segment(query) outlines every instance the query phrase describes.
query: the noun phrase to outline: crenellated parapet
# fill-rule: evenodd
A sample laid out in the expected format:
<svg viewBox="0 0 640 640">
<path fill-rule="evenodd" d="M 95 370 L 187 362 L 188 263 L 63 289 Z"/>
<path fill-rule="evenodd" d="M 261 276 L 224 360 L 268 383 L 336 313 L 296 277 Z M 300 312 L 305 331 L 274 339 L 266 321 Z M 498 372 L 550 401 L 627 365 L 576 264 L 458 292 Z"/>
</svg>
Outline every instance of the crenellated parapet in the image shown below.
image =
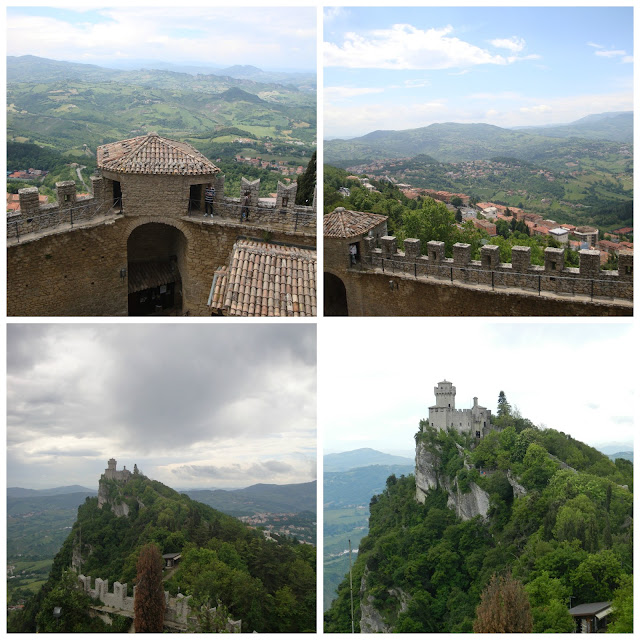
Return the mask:
<svg viewBox="0 0 640 640">
<path fill-rule="evenodd" d="M 241 197 L 225 196 L 225 177 L 220 173 L 207 177 L 127 174 L 114 174 L 105 170 L 100 175 L 91 177 L 92 194 L 78 196 L 75 181 L 56 182 L 56 203 L 39 204 L 39 193 L 37 187 L 19 189 L 19 211 L 7 213 L 7 238 L 10 243 L 24 241 L 26 237 L 34 237 L 52 230 L 71 229 L 88 222 L 120 217 L 131 218 L 142 215 L 159 219 L 188 217 L 192 221 L 210 222 L 205 216 L 205 190 L 210 184 L 215 190 L 213 206 L 214 220 L 226 220 L 249 226 L 267 227 L 275 231 L 314 231 L 317 225 L 315 192 L 311 206 L 296 205 L 297 182 L 287 185 L 279 182 L 275 201 L 259 197 L 260 180 L 241 179 Z"/>
<path fill-rule="evenodd" d="M 444 242 L 428 241 L 424 256 L 420 239 L 404 239 L 404 251 L 398 249 L 395 236 L 365 237 L 362 247 L 361 269 L 379 270 L 391 274 L 416 278 L 434 278 L 456 284 L 465 284 L 491 288 L 508 288 L 539 293 L 550 293 L 566 296 L 584 296 L 633 300 L 633 255 L 621 253 L 618 257 L 618 270 L 602 270 L 600 266 L 600 252 L 596 250 L 579 250 L 579 268 L 565 267 L 565 249 L 547 247 L 544 253 L 544 266 L 531 265 L 531 247 L 512 247 L 512 263 L 502 263 L 500 259 L 500 248 L 495 245 L 484 245 L 480 251 L 480 260 L 471 260 L 471 245 L 464 243 L 453 244 L 453 258 L 446 258 Z"/>
<path fill-rule="evenodd" d="M 80 588 L 93 599 L 97 600 L 104 606 L 114 610 L 114 613 L 132 614 L 128 617 L 133 617 L 136 587 L 133 587 L 133 596 L 128 596 L 128 585 L 117 582 L 113 582 L 113 591 L 109 591 L 108 580 L 96 578 L 93 588 L 91 576 L 85 576 L 81 574 L 77 577 Z M 178 593 L 174 598 L 166 590 L 164 593 L 165 605 L 164 620 L 185 627 L 197 628 L 197 619 L 190 606 L 191 597 Z M 236 633 L 241 633 L 241 621 L 229 619 L 227 623 L 227 632 Z M 215 607 L 209 611 L 215 614 Z"/>
<path fill-rule="evenodd" d="M 92 220 L 100 216 L 115 215 L 117 210 L 113 207 L 113 202 L 106 199 L 103 178 L 94 175 L 91 179 L 93 195 L 86 195 L 78 196 L 75 182 L 71 181 L 56 182 L 56 202 L 43 205 L 39 203 L 39 193 L 37 187 L 29 187 L 18 190 L 20 209 L 7 214 L 7 239 L 19 241 L 29 234 L 35 234 L 66 226 L 70 228 Z"/>
</svg>

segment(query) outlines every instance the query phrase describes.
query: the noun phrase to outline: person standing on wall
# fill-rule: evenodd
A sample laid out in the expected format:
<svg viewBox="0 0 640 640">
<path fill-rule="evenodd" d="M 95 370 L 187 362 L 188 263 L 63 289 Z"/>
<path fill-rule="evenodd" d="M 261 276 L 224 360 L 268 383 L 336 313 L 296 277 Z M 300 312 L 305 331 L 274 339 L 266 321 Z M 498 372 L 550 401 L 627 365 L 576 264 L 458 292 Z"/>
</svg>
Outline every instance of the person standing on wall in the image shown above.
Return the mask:
<svg viewBox="0 0 640 640">
<path fill-rule="evenodd" d="M 213 218 L 213 205 L 215 194 L 215 190 L 210 183 L 205 190 L 205 217 L 210 214 Z"/>
</svg>

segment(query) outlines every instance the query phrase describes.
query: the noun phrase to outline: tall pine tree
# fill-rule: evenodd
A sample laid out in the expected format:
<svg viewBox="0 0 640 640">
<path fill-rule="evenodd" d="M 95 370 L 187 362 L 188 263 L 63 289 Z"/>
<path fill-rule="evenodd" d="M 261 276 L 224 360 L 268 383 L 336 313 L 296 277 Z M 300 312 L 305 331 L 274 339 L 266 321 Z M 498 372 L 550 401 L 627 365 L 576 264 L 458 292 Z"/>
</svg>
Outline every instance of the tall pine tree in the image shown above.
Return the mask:
<svg viewBox="0 0 640 640">
<path fill-rule="evenodd" d="M 298 178 L 298 187 L 296 195 L 296 204 L 301 205 L 306 205 L 311 206 L 313 202 L 314 191 L 316 183 L 316 152 L 314 151 L 304 173 Z"/>
</svg>

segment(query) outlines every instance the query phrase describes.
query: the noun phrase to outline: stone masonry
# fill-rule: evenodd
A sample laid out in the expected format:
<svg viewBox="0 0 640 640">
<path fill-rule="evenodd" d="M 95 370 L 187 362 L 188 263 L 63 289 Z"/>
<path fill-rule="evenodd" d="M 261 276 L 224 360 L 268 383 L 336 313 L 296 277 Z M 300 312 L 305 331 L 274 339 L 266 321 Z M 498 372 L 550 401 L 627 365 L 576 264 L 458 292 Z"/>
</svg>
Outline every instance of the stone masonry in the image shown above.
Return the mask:
<svg viewBox="0 0 640 640">
<path fill-rule="evenodd" d="M 471 246 L 461 242 L 453 246 L 453 258 L 446 258 L 444 242 L 430 241 L 425 248 L 417 238 L 404 239 L 404 251 L 400 250 L 396 237 L 370 232 L 377 226 L 372 223 L 357 236 L 348 233 L 337 233 L 330 214 L 325 216 L 324 243 L 324 271 L 340 279 L 345 287 L 349 315 L 574 315 L 586 316 L 607 315 L 633 315 L 633 254 L 620 254 L 618 271 L 601 270 L 599 251 L 581 250 L 579 269 L 564 266 L 564 249 L 546 248 L 544 266 L 531 265 L 530 247 L 512 247 L 512 263 L 501 263 L 498 246 L 486 245 L 481 248 L 481 260 L 471 260 Z M 359 261 L 355 264 L 349 262 L 349 247 L 355 240 L 360 245 Z M 369 213 L 349 212 L 355 216 L 369 217 Z"/>
<path fill-rule="evenodd" d="M 85 576 L 81 574 L 78 578 L 79 585 L 83 591 L 106 607 L 113 609 L 113 613 L 129 614 L 133 615 L 136 590 L 133 586 L 133 596 L 128 596 L 128 585 L 116 581 L 113 585 L 113 592 L 109 591 L 108 581 L 96 577 L 93 589 L 91 586 L 92 580 L 91 576 Z M 165 590 L 165 612 L 164 616 L 165 622 L 172 622 L 185 628 L 189 627 L 196 628 L 197 620 L 190 607 L 191 596 L 185 596 L 179 592 L 176 597 L 170 596 L 169 592 Z M 234 633 L 241 633 L 241 621 L 228 619 L 227 632 Z M 214 607 L 211 611 L 216 612 Z"/>
<path fill-rule="evenodd" d="M 158 250 L 165 260 L 173 259 L 179 272 L 183 315 L 211 315 L 208 299 L 216 269 L 227 264 L 237 237 L 247 237 L 313 248 L 316 244 L 316 203 L 308 207 L 295 205 L 296 185 L 279 184 L 275 205 L 258 200 L 259 181 L 243 180 L 242 189 L 248 192 L 248 216 L 243 216 L 243 198 L 226 197 L 224 193 L 224 177 L 218 168 L 188 145 L 151 134 L 98 148 L 99 175 L 92 178 L 93 196 L 77 198 L 74 182 L 56 183 L 58 203 L 39 206 L 37 189 L 33 187 L 19 190 L 20 210 L 7 216 L 7 313 L 11 316 L 120 316 L 128 314 L 128 264 L 146 259 L 154 236 L 168 239 Z M 204 190 L 211 183 L 215 188 L 214 217 L 204 217 Z M 166 231 L 160 234 L 157 225 L 162 225 Z M 135 230 L 135 241 L 128 242 Z"/>
</svg>

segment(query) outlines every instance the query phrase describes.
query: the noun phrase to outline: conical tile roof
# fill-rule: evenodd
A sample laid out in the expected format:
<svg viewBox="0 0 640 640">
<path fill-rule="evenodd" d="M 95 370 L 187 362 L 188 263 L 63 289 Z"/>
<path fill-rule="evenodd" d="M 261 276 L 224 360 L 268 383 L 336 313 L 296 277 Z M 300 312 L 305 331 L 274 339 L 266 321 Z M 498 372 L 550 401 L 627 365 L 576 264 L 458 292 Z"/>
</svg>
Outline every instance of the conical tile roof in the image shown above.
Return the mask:
<svg viewBox="0 0 640 640">
<path fill-rule="evenodd" d="M 221 171 L 203 155 L 189 144 L 168 139 L 160 136 L 156 133 L 150 133 L 146 135 L 100 146 L 97 150 L 97 163 L 99 168 L 120 173 L 176 175 L 211 175 Z"/>
</svg>

